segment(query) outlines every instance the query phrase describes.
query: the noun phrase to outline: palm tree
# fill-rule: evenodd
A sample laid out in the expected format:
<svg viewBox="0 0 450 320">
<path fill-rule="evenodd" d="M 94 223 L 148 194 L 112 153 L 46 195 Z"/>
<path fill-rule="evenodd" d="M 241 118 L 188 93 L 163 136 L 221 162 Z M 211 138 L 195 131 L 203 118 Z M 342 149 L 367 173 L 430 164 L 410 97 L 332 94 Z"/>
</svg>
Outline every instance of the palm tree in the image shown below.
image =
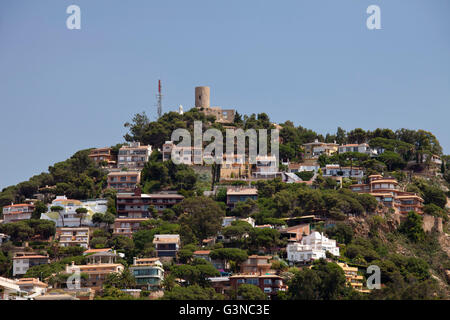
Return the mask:
<svg viewBox="0 0 450 320">
<path fill-rule="evenodd" d="M 62 221 L 62 225 L 63 227 L 65 226 L 64 217 L 64 211 L 63 213 L 64 208 L 60 206 L 53 206 L 49 209 L 53 212 L 57 212 Z"/>
<path fill-rule="evenodd" d="M 80 220 L 79 226 L 81 227 L 82 223 L 82 219 L 85 217 L 88 211 L 86 208 L 82 207 L 80 207 L 75 210 Z"/>
</svg>

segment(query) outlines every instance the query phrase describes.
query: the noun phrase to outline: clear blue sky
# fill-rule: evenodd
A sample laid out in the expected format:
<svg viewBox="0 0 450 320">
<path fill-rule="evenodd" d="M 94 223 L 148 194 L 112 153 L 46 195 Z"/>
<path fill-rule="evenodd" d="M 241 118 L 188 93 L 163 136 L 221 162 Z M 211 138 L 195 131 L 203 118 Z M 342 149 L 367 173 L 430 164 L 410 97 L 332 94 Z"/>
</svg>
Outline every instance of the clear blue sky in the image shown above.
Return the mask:
<svg viewBox="0 0 450 320">
<path fill-rule="evenodd" d="M 211 104 L 235 109 L 244 114 L 266 112 L 276 123 L 287 120 L 322 133 L 334 133 L 339 125 L 347 130 L 359 127 L 372 130 L 378 127 L 395 129 L 403 127 L 430 130 L 438 137 L 446 153 L 450 151 L 450 0 L 331 0 L 327 1 L 201 0 L 154 1 L 150 0 L 0 0 L 0 106 L 1 110 L 0 141 L 0 187 L 15 184 L 48 169 L 49 165 L 64 160 L 82 148 L 108 146 L 122 141 L 126 131 L 123 125 L 134 114 L 145 110 L 150 117 L 155 118 L 155 96 L 158 78 L 163 80 L 164 110 L 175 110 L 180 103 L 187 109 L 194 105 L 194 86 L 208 84 L 211 88 Z M 82 30 L 67 30 L 66 25 L 66 8 L 72 4 L 80 5 L 82 14 Z M 371 4 L 380 5 L 382 30 L 367 30 L 366 25 L 366 8 Z"/>
</svg>

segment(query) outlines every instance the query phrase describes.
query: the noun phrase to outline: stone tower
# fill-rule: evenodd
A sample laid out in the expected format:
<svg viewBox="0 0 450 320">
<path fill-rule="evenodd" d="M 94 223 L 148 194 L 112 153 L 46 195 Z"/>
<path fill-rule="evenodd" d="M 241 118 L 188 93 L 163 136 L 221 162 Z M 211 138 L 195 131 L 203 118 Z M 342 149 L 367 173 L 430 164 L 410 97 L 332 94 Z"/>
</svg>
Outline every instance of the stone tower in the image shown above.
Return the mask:
<svg viewBox="0 0 450 320">
<path fill-rule="evenodd" d="M 195 107 L 200 109 L 201 108 L 206 109 L 210 108 L 210 88 L 206 86 L 195 87 Z"/>
</svg>

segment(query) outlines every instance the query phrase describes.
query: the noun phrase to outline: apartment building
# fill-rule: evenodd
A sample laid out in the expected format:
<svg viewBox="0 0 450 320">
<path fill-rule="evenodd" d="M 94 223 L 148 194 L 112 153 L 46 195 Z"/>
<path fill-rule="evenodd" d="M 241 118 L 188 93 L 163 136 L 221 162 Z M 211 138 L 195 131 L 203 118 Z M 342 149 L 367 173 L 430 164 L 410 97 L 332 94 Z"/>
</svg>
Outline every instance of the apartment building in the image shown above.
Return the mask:
<svg viewBox="0 0 450 320">
<path fill-rule="evenodd" d="M 407 192 L 401 190 L 397 180 L 393 178 L 385 177 L 381 175 L 370 175 L 368 183 L 351 185 L 350 189 L 355 192 L 360 193 L 368 193 L 372 195 L 381 203 L 386 207 L 394 209 L 396 213 L 406 214 L 410 211 L 414 211 L 419 214 L 423 214 L 423 199 L 415 193 Z"/>
<path fill-rule="evenodd" d="M 148 145 L 142 145 L 138 142 L 131 142 L 128 146 L 124 146 L 119 149 L 118 158 L 118 168 L 137 169 L 142 169 L 148 161 L 152 151 L 152 147 Z"/>
<path fill-rule="evenodd" d="M 13 258 L 13 276 L 22 275 L 26 274 L 29 268 L 34 266 L 51 263 L 48 255 L 40 255 L 35 253 L 25 252 L 16 253 Z"/>
<path fill-rule="evenodd" d="M 247 199 L 251 199 L 256 201 L 258 197 L 257 189 L 255 188 L 242 188 L 236 187 L 238 188 L 231 188 L 227 189 L 227 206 L 230 208 L 234 208 L 237 202 L 245 202 Z"/>
<path fill-rule="evenodd" d="M 34 210 L 34 205 L 32 204 L 14 204 L 7 206 L 3 207 L 2 214 L 3 212 L 3 223 L 7 223 L 31 219 L 31 216 Z"/>
<path fill-rule="evenodd" d="M 287 286 L 283 282 L 283 278 L 275 274 L 237 274 L 229 277 L 231 287 L 233 290 L 237 290 L 241 284 L 250 284 L 258 286 L 269 298 L 276 294 L 280 291 L 287 291 Z"/>
<path fill-rule="evenodd" d="M 317 159 L 320 155 L 325 154 L 325 155 L 330 156 L 337 152 L 338 152 L 338 144 L 334 143 L 330 143 L 320 142 L 316 138 L 315 141 L 310 143 L 303 144 L 303 145 L 305 152 L 305 158 L 308 159 Z"/>
<path fill-rule="evenodd" d="M 290 262 L 308 262 L 322 258 L 326 258 L 326 252 L 329 252 L 335 256 L 339 256 L 339 248 L 336 244 L 336 240 L 329 239 L 322 234 L 318 232 L 314 232 L 309 235 L 302 238 L 301 242 L 288 243 L 287 248 L 287 260 Z"/>
<path fill-rule="evenodd" d="M 159 259 L 159 258 L 139 258 L 133 257 L 133 265 L 130 266 L 130 271 L 134 276 L 136 280 L 136 285 L 140 287 L 144 287 L 149 290 L 161 288 L 161 284 L 164 279 L 164 272 L 163 265 Z"/>
<path fill-rule="evenodd" d="M 112 149 L 108 147 L 104 147 L 106 148 L 99 148 L 93 149 L 90 151 L 89 158 L 93 160 L 97 165 L 100 165 L 105 164 L 106 167 L 110 167 L 111 168 L 116 166 L 117 164 L 117 155 L 113 155 L 112 153 Z"/>
<path fill-rule="evenodd" d="M 79 246 L 85 248 L 89 248 L 89 228 L 60 228 L 57 231 L 57 235 L 59 235 L 59 245 L 62 247 L 68 247 Z"/>
<path fill-rule="evenodd" d="M 176 255 L 179 249 L 181 243 L 180 240 L 180 236 L 177 234 L 163 234 L 159 235 L 155 235 L 153 241 L 153 243 L 155 246 L 157 254 L 157 257 L 176 257 Z"/>
<path fill-rule="evenodd" d="M 151 213 L 149 209 L 152 207 L 161 213 L 166 209 L 170 208 L 184 199 L 184 196 L 173 192 L 164 192 L 152 194 L 142 194 L 140 188 L 135 188 L 134 193 L 121 193 L 117 194 L 117 213 L 119 218 L 149 218 Z"/>
<path fill-rule="evenodd" d="M 108 173 L 107 178 L 107 187 L 116 190 L 120 193 L 125 192 L 132 192 L 140 182 L 141 178 L 141 172 L 134 170 L 132 171 L 126 171 L 112 172 Z"/>
</svg>

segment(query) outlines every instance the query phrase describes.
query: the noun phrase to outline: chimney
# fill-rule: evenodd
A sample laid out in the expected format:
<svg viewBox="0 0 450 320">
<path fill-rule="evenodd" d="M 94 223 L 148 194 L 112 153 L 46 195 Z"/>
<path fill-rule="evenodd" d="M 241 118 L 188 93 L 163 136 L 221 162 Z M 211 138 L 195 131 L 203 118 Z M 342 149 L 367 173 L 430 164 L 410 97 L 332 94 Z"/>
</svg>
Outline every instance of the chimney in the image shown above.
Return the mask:
<svg viewBox="0 0 450 320">
<path fill-rule="evenodd" d="M 133 264 L 136 265 L 137 263 L 136 264 L 137 260 L 136 262 L 137 258 L 135 256 L 133 259 Z"/>
</svg>

